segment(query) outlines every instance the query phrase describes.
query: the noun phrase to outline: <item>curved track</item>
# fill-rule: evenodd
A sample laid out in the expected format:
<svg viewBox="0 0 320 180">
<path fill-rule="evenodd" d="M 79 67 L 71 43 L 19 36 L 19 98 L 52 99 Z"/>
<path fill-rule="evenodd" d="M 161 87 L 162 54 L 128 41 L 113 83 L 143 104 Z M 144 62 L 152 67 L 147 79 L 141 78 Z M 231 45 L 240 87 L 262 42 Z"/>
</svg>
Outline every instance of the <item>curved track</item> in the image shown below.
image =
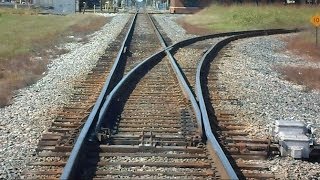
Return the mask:
<svg viewBox="0 0 320 180">
<path fill-rule="evenodd" d="M 140 74 L 142 79 L 132 79 L 112 100 L 104 118 L 103 129 L 110 131 L 107 135 L 102 138 L 99 145 L 99 155 L 93 151 L 89 154 L 89 159 L 97 159 L 98 168 L 92 173 L 95 174 L 94 178 L 129 178 L 131 177 L 151 179 L 158 178 L 171 178 L 176 177 L 187 179 L 214 177 L 216 173 L 211 166 L 211 160 L 208 159 L 205 148 L 200 148 L 201 144 L 200 136 L 196 121 L 187 99 L 183 97 L 180 87 L 167 59 L 163 59 L 159 58 L 157 64 L 149 69 L 147 74 Z M 95 164 L 90 167 L 85 166 L 82 171 L 86 172 L 89 169 L 95 169 Z M 96 158 L 92 157 L 96 154 Z"/>
<path fill-rule="evenodd" d="M 226 46 L 232 41 L 244 38 L 285 33 L 296 32 L 296 30 L 283 30 L 279 29 L 277 30 L 265 30 L 264 32 L 258 31 L 232 36 L 220 41 L 206 52 L 200 61 L 197 69 L 196 80 L 196 91 L 201 109 L 205 131 L 209 141 L 214 145 L 221 144 L 223 148 L 223 151 L 229 154 L 228 158 L 236 171 L 239 178 L 243 179 L 247 178 L 262 179 L 274 179 L 280 177 L 269 171 L 268 167 L 264 166 L 261 162 L 254 160 L 266 159 L 272 151 L 272 147 L 269 140 L 263 139 L 251 139 L 247 137 L 247 133 L 240 131 L 244 128 L 232 118 L 233 114 L 220 112 L 215 112 L 213 105 L 217 100 L 222 100 L 233 101 L 234 99 L 228 97 L 225 99 L 219 99 L 219 98 L 214 89 L 219 86 L 217 79 L 214 75 L 219 72 L 215 65 L 215 59 L 222 48 Z M 214 135 L 219 138 L 219 142 L 214 138 L 209 137 Z"/>
<path fill-rule="evenodd" d="M 214 158 L 210 156 L 211 150 L 203 143 L 202 134 L 203 136 L 200 110 L 194 98 L 181 73 L 169 51 L 165 50 L 156 54 L 142 62 L 126 75 L 111 92 L 104 103 L 95 128 L 95 133 L 98 137 L 99 141 L 94 141 L 94 137 L 90 136 L 92 141 L 88 147 L 86 155 L 82 156 L 80 151 L 74 150 L 69 159 L 64 171 L 62 178 L 79 178 L 81 177 L 103 179 L 104 178 L 143 178 L 141 179 L 156 178 L 203 179 L 236 177 L 234 172 L 229 174 L 232 170 L 231 165 L 227 170 Z M 165 51 L 169 59 L 163 59 Z M 165 47 L 165 42 L 161 41 L 162 46 Z M 160 34 L 156 31 L 157 35 L 161 39 Z M 77 163 L 81 165 L 76 167 Z"/>
<path fill-rule="evenodd" d="M 39 144 L 39 162 L 30 163 L 31 170 L 26 171 L 27 178 L 31 178 L 94 179 L 132 178 L 139 179 L 169 178 L 190 179 L 233 179 L 250 177 L 251 172 L 244 173 L 238 169 L 240 165 L 234 163 L 233 156 L 226 156 L 224 152 L 230 153 L 230 148 L 226 146 L 220 147 L 230 135 L 222 135 L 220 124 L 214 121 L 215 117 L 209 92 L 208 79 L 210 79 L 208 65 L 223 46 L 236 39 L 278 33 L 290 32 L 284 30 L 252 31 L 216 34 L 188 39 L 167 47 L 152 22 L 151 18 L 142 14 L 134 16 L 133 21 L 126 26 L 137 27 L 137 29 L 129 28 L 116 59 L 111 68 L 111 63 L 97 67 L 97 72 L 110 73 L 104 85 L 100 74 L 99 83 L 88 81 L 88 85 L 83 85 L 89 93 L 98 85 L 102 88 L 102 92 L 88 97 L 85 92 L 77 101 L 81 99 L 90 99 L 85 109 L 79 105 L 75 107 L 81 110 L 75 112 L 70 116 L 78 116 L 74 119 L 69 118 L 70 112 L 57 123 L 53 123 L 53 127 L 60 125 L 59 131 L 54 131 L 49 135 L 44 135 L 43 139 Z M 201 49 L 205 46 L 205 51 L 201 50 L 191 63 L 187 63 L 178 57 L 179 51 L 189 51 L 184 49 L 178 49 L 191 44 L 195 48 Z M 207 42 L 202 40 L 224 36 L 224 40 L 217 39 L 213 42 Z M 154 30 L 141 31 L 138 29 L 148 29 L 149 24 L 153 26 Z M 155 51 L 159 50 L 162 45 L 164 49 L 150 56 Z M 177 52 L 176 57 L 171 56 L 171 52 Z M 154 41 L 158 36 L 160 43 Z M 226 129 L 230 128 L 235 128 L 230 126 L 221 129 Z M 210 44 L 214 44 L 213 48 L 209 48 Z M 151 23 L 146 23 L 149 18 Z M 215 139 L 215 134 L 220 140 Z M 196 44 L 192 44 L 199 41 L 203 41 Z M 97 102 L 93 103 L 94 98 Z M 81 118 L 77 117 L 83 114 Z"/>
</svg>

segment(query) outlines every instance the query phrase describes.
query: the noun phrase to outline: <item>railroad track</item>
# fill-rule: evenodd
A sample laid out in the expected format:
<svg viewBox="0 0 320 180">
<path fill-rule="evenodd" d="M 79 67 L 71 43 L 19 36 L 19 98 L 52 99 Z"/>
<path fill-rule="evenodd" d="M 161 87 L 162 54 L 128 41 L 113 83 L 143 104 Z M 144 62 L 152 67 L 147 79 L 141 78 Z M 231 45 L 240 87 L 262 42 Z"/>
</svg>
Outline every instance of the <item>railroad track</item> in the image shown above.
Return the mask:
<svg viewBox="0 0 320 180">
<path fill-rule="evenodd" d="M 183 97 L 182 93 L 168 60 L 163 59 L 137 82 L 126 84 L 126 91 L 121 91 L 109 107 L 106 118 L 108 122 L 103 127 L 111 131 L 102 138 L 99 145 L 99 155 L 94 151 L 89 152 L 89 159 L 96 159 L 92 157 L 96 155 L 98 167 L 96 170 L 96 163 L 91 166 L 85 166 L 79 171 L 88 174 L 94 174 L 94 179 L 105 178 L 123 178 L 136 177 L 148 179 L 178 177 L 185 179 L 200 178 L 211 176 L 215 177 L 216 173 L 212 167 L 205 148 L 196 147 L 201 145 L 200 135 L 194 117 L 187 99 Z M 96 172 L 86 172 L 93 169 Z M 86 177 L 84 174 L 79 177 Z M 125 93 L 129 90 L 130 93 Z"/>
<path fill-rule="evenodd" d="M 194 179 L 220 178 L 221 176 L 225 176 L 226 172 L 221 173 L 219 169 L 214 166 L 218 164 L 214 161 L 202 140 L 202 131 L 201 122 L 199 118 L 199 112 L 193 110 L 197 107 L 196 103 L 192 103 L 188 96 L 184 96 L 184 90 L 179 86 L 182 80 L 177 78 L 176 74 L 181 73 L 172 69 L 172 63 L 164 56 L 164 52 L 160 52 L 145 61 L 128 73 L 112 91 L 103 105 L 102 110 L 95 128 L 95 134 L 99 140 L 95 142 L 95 136 L 91 136 L 90 146 L 86 148 L 87 154 L 78 161 L 83 165 L 78 167 L 74 171 L 75 162 L 71 159 L 77 159 L 77 156 L 71 156 L 66 167 L 62 178 L 106 179 L 121 178 L 140 178 L 144 179 L 167 178 Z M 165 41 L 160 43 L 165 47 Z"/>
<path fill-rule="evenodd" d="M 60 177 L 63 167 L 58 165 L 53 161 L 66 161 L 79 134 L 85 122 L 91 115 L 96 116 L 92 112 L 95 106 L 99 105 L 98 100 L 102 101 L 100 96 L 104 97 L 104 94 L 110 91 L 114 84 L 110 83 L 111 79 L 115 82 L 122 78 L 124 72 L 119 72 L 116 77 L 109 77 L 106 82 L 106 79 L 109 73 L 115 69 L 117 63 L 113 60 L 125 56 L 124 49 L 127 42 L 123 40 L 126 39 L 131 40 L 128 38 L 134 31 L 129 31 L 135 22 L 134 17 L 127 23 L 119 35 L 105 51 L 104 55 L 100 57 L 96 65 L 84 80 L 78 82 L 74 88 L 74 92 L 70 100 L 70 102 L 67 106 L 63 107 L 61 111 L 56 112 L 57 116 L 48 131 L 43 134 L 36 150 L 37 161 L 29 164 L 26 171 L 24 173 L 24 177 L 28 179 L 46 179 L 51 178 L 56 179 Z M 101 93 L 104 89 L 105 93 L 101 94 Z"/>
<path fill-rule="evenodd" d="M 224 89 L 223 82 L 219 81 L 218 74 L 224 73 L 219 70 L 219 63 L 223 63 L 223 61 L 219 61 L 217 56 L 227 56 L 228 49 L 227 45 L 234 40 L 251 37 L 258 36 L 285 33 L 296 32 L 296 30 L 267 30 L 264 32 L 252 32 L 228 37 L 218 42 L 207 51 L 201 59 L 197 68 L 196 81 L 196 92 L 202 112 L 203 120 L 205 127 L 211 126 L 211 129 L 218 139 L 219 143 L 227 154 L 230 161 L 240 179 L 270 179 L 283 178 L 281 174 L 276 174 L 270 170 L 266 164 L 266 159 L 272 154 L 278 154 L 278 147 L 272 143 L 269 139 L 258 139 L 250 138 L 248 133 L 244 132 L 245 126 L 248 125 L 238 121 L 236 115 L 230 111 L 226 111 L 218 105 L 225 103 L 229 105 L 238 105 L 238 100 L 231 95 L 227 93 L 227 89 Z M 224 52 L 220 54 L 220 52 L 224 47 Z"/>
<path fill-rule="evenodd" d="M 207 101 L 208 116 L 209 116 L 211 124 L 216 136 L 220 137 L 219 142 L 225 149 L 228 152 L 229 158 L 237 172 L 238 177 L 245 178 L 275 178 L 275 175 L 269 172 L 267 166 L 263 164 L 261 160 L 265 160 L 272 151 L 271 142 L 267 139 L 256 139 L 248 138 L 248 134 L 243 131 L 245 125 L 235 121 L 236 117 L 232 116 L 235 114 L 228 113 L 225 111 L 221 111 L 217 105 L 221 101 L 236 105 L 237 100 L 229 95 L 227 96 L 223 96 L 223 89 L 221 89 L 221 83 L 217 77 L 217 73 L 222 73 L 217 66 L 218 62 L 213 61 L 209 64 L 206 76 L 207 76 L 207 80 L 206 84 L 208 89 L 205 97 Z M 189 83 L 190 87 L 194 92 L 196 84 L 196 78 L 197 66 L 205 52 L 222 40 L 231 36 L 223 37 L 201 41 L 190 45 L 182 49 L 176 50 L 174 56 L 185 75 Z"/>
<path fill-rule="evenodd" d="M 70 99 L 68 106 L 63 107 L 61 111 L 56 112 L 57 116 L 48 131 L 43 134 L 36 150 L 37 161 L 30 164 L 30 165 L 24 173 L 24 177 L 28 179 L 43 178 L 41 179 L 55 178 L 59 178 L 62 172 L 63 166 L 55 166 L 53 162 L 51 168 L 50 163 L 51 162 L 58 159 L 60 161 L 66 161 L 71 151 L 71 148 L 74 144 L 78 135 L 89 116 L 97 100 L 106 80 L 105 78 L 111 71 L 114 59 L 117 57 L 117 51 L 121 48 L 121 43 L 126 35 L 127 32 L 130 27 L 130 23 L 127 23 L 126 25 L 119 35 L 107 49 L 104 54 L 99 59 L 96 66 L 91 71 L 84 80 L 78 82 L 74 88 L 74 92 Z M 48 170 L 52 168 L 52 171 Z"/>
<path fill-rule="evenodd" d="M 237 106 L 239 101 L 230 94 L 226 94 L 222 84 L 217 77 L 217 74 L 224 73 L 219 70 L 217 61 L 212 58 L 212 61 L 202 66 L 207 67 L 200 70 L 204 72 L 201 78 L 205 77 L 202 82 L 205 86 L 203 93 L 210 123 L 216 137 L 218 137 L 219 143 L 224 149 L 237 174 L 241 179 L 248 178 L 254 178 L 259 179 L 263 178 L 268 179 L 268 178 L 273 179 L 281 176 L 270 171 L 265 160 L 272 154 L 278 153 L 277 148 L 269 139 L 254 139 L 249 137 L 249 134 L 243 131 L 247 125 L 237 121 L 235 114 L 220 109 L 220 102 Z M 225 36 L 207 40 L 200 41 L 192 44 L 182 49 L 175 49 L 173 52 L 176 60 L 183 72 L 193 93 L 195 94 L 197 66 L 201 62 L 202 58 L 206 58 L 206 53 L 212 45 L 218 53 L 218 47 L 217 43 L 220 43 L 235 35 L 229 34 L 230 35 L 225 34 Z M 219 56 L 224 56 L 225 53 L 220 53 Z M 271 34 L 275 32 L 270 31 Z M 221 63 L 224 61 L 218 61 Z"/>
<path fill-rule="evenodd" d="M 134 178 L 138 179 L 171 178 L 190 179 L 237 178 L 233 168 L 241 168 L 238 163 L 231 168 L 229 161 L 221 150 L 211 131 L 210 123 L 216 125 L 211 129 L 216 129 L 221 124 L 215 124 L 206 119 L 203 110 L 213 108 L 201 106 L 205 102 L 208 106 L 210 98 L 199 95 L 203 93 L 200 84 L 208 84 L 205 82 L 195 81 L 196 73 L 196 68 L 184 66 L 180 61 L 171 56 L 170 51 L 174 52 L 179 48 L 202 40 L 219 37 L 240 35 L 245 33 L 249 36 L 262 35 L 269 32 L 261 31 L 228 33 L 212 35 L 194 38 L 180 42 L 166 49 L 166 42 L 157 43 L 149 40 L 161 35 L 155 31 L 147 30 L 142 33 L 139 29 L 152 29 L 146 27 L 153 23 L 144 24 L 148 19 L 144 14 L 134 15 L 132 22 L 127 24 L 128 32 L 124 30 L 117 40 L 117 44 L 121 44 L 119 40 L 125 36 L 127 40 L 122 43 L 119 53 L 115 54 L 113 48 L 109 51 L 116 59 L 113 65 L 110 60 L 98 63 L 97 67 L 84 83 L 79 86 L 79 93 L 75 93 L 74 105 L 65 108 L 62 116 L 55 121 L 49 130 L 50 134 L 44 134 L 38 146 L 38 161 L 30 163 L 30 168 L 25 172 L 26 178 L 32 179 L 36 178 L 55 179 L 60 177 L 64 179 L 75 178 L 91 179 Z M 178 67 L 175 61 L 180 62 L 180 69 L 190 69 L 185 77 Z M 193 94 L 197 94 L 200 104 L 201 112 L 195 98 Z M 237 170 L 238 176 L 249 175 Z M 196 67 L 197 63 L 205 61 L 200 59 L 192 63 Z M 96 91 L 97 87 L 103 90 L 99 95 Z M 198 48 L 209 45 L 206 41 L 202 44 Z M 280 30 L 268 33 L 285 33 Z M 102 78 L 110 73 L 106 81 Z M 214 115 L 208 111 L 207 117 Z M 134 30 L 129 27 L 139 27 Z M 158 50 L 158 52 L 150 56 L 153 52 Z M 221 138 L 220 144 L 225 139 Z M 166 50 L 160 50 L 162 46 Z"/>
</svg>

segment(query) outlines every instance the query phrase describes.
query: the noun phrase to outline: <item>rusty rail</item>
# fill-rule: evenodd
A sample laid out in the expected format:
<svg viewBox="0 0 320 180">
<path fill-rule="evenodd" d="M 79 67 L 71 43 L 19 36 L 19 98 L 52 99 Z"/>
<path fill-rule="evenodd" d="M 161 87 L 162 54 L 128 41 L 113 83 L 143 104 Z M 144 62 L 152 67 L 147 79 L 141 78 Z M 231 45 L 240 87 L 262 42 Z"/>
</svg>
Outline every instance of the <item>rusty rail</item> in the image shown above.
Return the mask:
<svg viewBox="0 0 320 180">
<path fill-rule="evenodd" d="M 133 31 L 133 27 L 137 16 L 136 12 L 132 21 L 128 31 L 120 49 L 118 53 L 117 57 L 103 88 L 99 96 L 97 101 L 94 106 L 86 122 L 83 127 L 70 156 L 62 174 L 61 179 L 72 179 L 75 167 L 77 162 L 79 158 L 79 152 L 81 152 L 86 138 L 89 131 L 94 123 L 94 121 L 97 121 L 97 118 L 107 95 L 113 87 L 112 83 L 115 84 L 118 82 L 112 82 L 115 77 L 116 71 L 118 67 L 120 59 L 121 59 L 126 48 L 127 42 Z"/>
<path fill-rule="evenodd" d="M 119 52 L 117 59 L 108 78 L 101 94 L 81 132 L 73 149 L 60 179 L 73 179 L 79 161 L 79 157 L 84 147 L 84 142 L 93 129 L 95 134 L 100 131 L 103 123 L 103 120 L 106 116 L 107 109 L 109 108 L 111 101 L 119 93 L 119 89 L 132 79 L 134 75 L 135 75 L 152 65 L 167 54 L 170 59 L 170 63 L 179 79 L 180 85 L 190 101 L 196 113 L 197 120 L 200 128 L 205 130 L 205 134 L 210 143 L 211 147 L 220 154 L 219 157 L 223 163 L 229 177 L 233 179 L 238 179 L 230 164 L 228 165 L 227 159 L 220 147 L 211 130 L 202 94 L 201 79 L 201 70 L 204 63 L 208 61 L 208 57 L 213 57 L 223 46 L 236 39 L 254 36 L 276 33 L 284 32 L 286 30 L 279 30 L 267 31 L 262 30 L 258 31 L 246 31 L 230 33 L 226 33 L 211 35 L 188 39 L 177 43 L 167 48 L 164 42 L 162 44 L 164 49 L 156 53 L 149 57 L 134 68 L 118 82 L 113 82 L 115 87 L 110 87 L 115 72 L 117 68 L 119 60 L 127 42 L 123 42 L 122 48 Z M 170 50 L 193 43 L 194 42 L 210 38 L 226 36 L 230 36 L 231 35 L 236 35 L 221 42 L 217 46 L 213 47 L 208 51 L 198 67 L 197 78 L 197 94 L 199 99 L 200 109 L 196 100 L 182 75 L 182 73 L 170 53 Z M 130 30 L 126 37 L 130 36 Z M 131 27 L 133 26 L 134 20 L 132 21 Z"/>
<path fill-rule="evenodd" d="M 240 39 L 267 35 L 289 33 L 298 31 L 296 30 L 290 30 L 274 29 L 272 30 L 268 30 L 256 31 L 246 32 L 242 34 L 234 35 L 221 41 L 215 45 L 210 48 L 204 55 L 201 60 L 197 68 L 196 79 L 196 92 L 198 99 L 202 115 L 203 125 L 205 129 L 205 134 L 213 149 L 215 154 L 218 155 L 221 162 L 227 171 L 232 177 L 237 178 L 237 176 L 232 167 L 228 158 L 225 156 L 223 151 L 213 132 L 209 120 L 213 118 L 208 116 L 206 103 L 210 103 L 211 102 L 206 102 L 203 96 L 204 91 L 203 91 L 205 84 L 203 83 L 203 79 L 206 78 L 203 73 L 207 67 L 210 62 L 214 60 L 214 59 L 222 48 L 229 44 L 231 42 Z"/>
</svg>

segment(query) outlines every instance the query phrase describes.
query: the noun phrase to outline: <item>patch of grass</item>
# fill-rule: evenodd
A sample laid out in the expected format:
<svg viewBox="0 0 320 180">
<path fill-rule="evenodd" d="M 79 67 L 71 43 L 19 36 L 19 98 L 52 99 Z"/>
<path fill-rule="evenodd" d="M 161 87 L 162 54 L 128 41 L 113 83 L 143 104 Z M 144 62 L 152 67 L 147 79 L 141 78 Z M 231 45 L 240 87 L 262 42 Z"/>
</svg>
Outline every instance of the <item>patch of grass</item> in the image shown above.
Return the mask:
<svg viewBox="0 0 320 180">
<path fill-rule="evenodd" d="M 101 28 L 108 20 L 104 17 L 80 14 L 76 15 L 61 16 L 49 15 L 38 15 L 36 11 L 24 9 L 6 9 L 0 8 L 0 60 L 0 107 L 8 104 L 10 100 L 14 90 L 30 85 L 40 78 L 46 69 L 49 57 L 52 57 L 69 52 L 65 49 L 58 49 L 57 45 L 68 40 L 67 36 L 73 36 L 83 38 L 87 35 Z"/>
<path fill-rule="evenodd" d="M 307 89 L 315 89 L 320 90 L 320 70 L 316 68 L 296 67 L 286 66 L 288 67 L 284 67 L 278 68 L 277 69 L 280 73 L 284 75 L 284 79 L 291 81 L 300 85 L 302 85 L 306 86 Z"/>
<path fill-rule="evenodd" d="M 39 11 L 36 9 L 27 9 L 23 8 L 25 9 L 20 8 L 16 9 L 1 7 L 0 10 L 0 14 L 12 14 L 27 15 L 37 15 Z"/>
<path fill-rule="evenodd" d="M 55 43 L 56 45 L 58 40 L 69 35 L 84 36 L 93 32 L 97 30 L 106 23 L 106 18 L 97 16 L 87 15 L 77 15 L 63 16 L 45 15 L 47 16 L 29 15 L 4 14 L 1 18 L 0 28 L 1 32 L 0 37 L 0 42 L 4 42 L 0 46 L 0 58 L 2 59 L 11 58 L 17 55 L 27 53 L 31 51 L 38 52 L 45 47 L 52 47 Z"/>
<path fill-rule="evenodd" d="M 295 6 L 273 5 L 263 5 L 259 6 L 251 5 L 245 5 L 237 6 L 239 5 L 226 6 L 216 5 L 214 4 L 196 14 L 186 17 L 185 21 L 191 24 L 209 29 L 217 32 L 241 30 L 258 29 L 285 28 L 310 27 L 310 19 L 312 15 L 316 14 L 316 12 L 320 13 L 319 8 L 306 6 Z"/>
<path fill-rule="evenodd" d="M 315 31 L 309 30 L 298 34 L 294 37 L 286 38 L 284 40 L 288 42 L 286 48 L 286 49 L 302 57 L 304 60 L 316 62 L 320 62 L 320 54 L 319 47 L 316 46 L 315 41 Z M 313 68 L 299 67 L 293 67 L 287 66 L 289 67 L 283 67 L 278 69 L 279 72 L 284 75 L 284 79 L 305 86 L 307 91 L 311 89 L 315 89 L 320 90 L 320 69 Z"/>
</svg>

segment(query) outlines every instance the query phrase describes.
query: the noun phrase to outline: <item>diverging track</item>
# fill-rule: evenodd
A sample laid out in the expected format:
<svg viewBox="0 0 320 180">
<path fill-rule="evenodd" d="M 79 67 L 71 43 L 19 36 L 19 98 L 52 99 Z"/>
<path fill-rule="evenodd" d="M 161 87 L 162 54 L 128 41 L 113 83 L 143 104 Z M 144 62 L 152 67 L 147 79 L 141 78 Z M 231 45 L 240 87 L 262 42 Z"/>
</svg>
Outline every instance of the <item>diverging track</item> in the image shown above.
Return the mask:
<svg viewBox="0 0 320 180">
<path fill-rule="evenodd" d="M 281 177 L 272 172 L 260 162 L 255 160 L 265 159 L 272 153 L 278 149 L 272 146 L 270 140 L 264 139 L 253 139 L 246 137 L 249 135 L 245 132 L 241 131 L 243 125 L 235 121 L 234 120 L 233 114 L 217 112 L 212 108 L 215 101 L 221 100 L 234 101 L 234 99 L 228 97 L 224 99 L 219 97 L 219 93 L 214 89 L 218 86 L 218 80 L 215 76 L 215 73 L 219 73 L 219 69 L 215 68 L 214 61 L 220 50 L 231 42 L 235 40 L 252 37 L 267 35 L 296 32 L 298 30 L 285 30 L 278 29 L 274 30 L 269 30 L 249 32 L 229 37 L 222 40 L 208 50 L 201 59 L 197 68 L 196 81 L 196 93 L 198 97 L 200 107 L 202 113 L 203 123 L 208 140 L 215 146 L 217 144 L 221 144 L 224 152 L 228 153 L 228 160 L 230 161 L 236 172 L 238 177 L 242 179 L 248 178 L 257 179 L 273 179 Z M 213 138 L 214 134 L 217 138 Z"/>
<path fill-rule="evenodd" d="M 88 137 L 92 142 L 84 142 L 77 139 L 79 143 L 90 144 L 84 148 L 88 151 L 85 156 L 76 144 L 63 173 L 62 178 L 78 178 L 82 177 L 89 178 L 127 178 L 132 177 L 145 179 L 156 178 L 204 179 L 219 178 L 236 178 L 229 163 L 230 168 L 226 170 L 218 161 L 209 154 L 213 151 L 209 150 L 202 137 L 201 113 L 194 97 L 169 51 L 167 49 L 159 52 L 142 62 L 127 74 L 110 93 L 102 107 L 94 131 L 82 131 L 79 137 Z M 197 38 L 182 43 L 189 43 L 202 38 Z M 165 48 L 165 43 L 162 39 L 161 44 Z M 161 39 L 160 35 L 157 30 L 157 36 Z M 99 141 L 94 141 L 96 136 Z"/>
<path fill-rule="evenodd" d="M 41 144 L 51 144 L 50 148 L 41 148 L 39 154 L 39 161 L 30 164 L 33 170 L 26 173 L 30 178 L 93 179 L 133 178 L 138 179 L 172 178 L 187 179 L 236 179 L 243 176 L 239 171 L 237 175 L 234 170 L 237 166 L 232 166 L 220 145 L 221 143 L 214 136 L 218 132 L 211 132 L 219 126 L 212 121 L 212 114 L 207 113 L 211 107 L 208 95 L 206 76 L 208 71 L 205 67 L 220 49 L 230 41 L 248 36 L 264 35 L 270 33 L 286 33 L 282 30 L 274 31 L 253 31 L 217 34 L 189 39 L 167 47 L 153 24 L 151 18 L 139 13 L 128 26 L 139 27 L 135 29 L 129 29 L 125 36 L 128 40 L 123 42 L 114 64 L 108 66 L 110 72 L 99 96 L 96 103 L 88 107 L 93 110 L 79 121 L 76 126 L 68 126 L 60 136 L 56 137 L 54 131 L 51 136 L 60 140 L 47 142 L 45 137 Z M 201 40 L 229 36 L 226 40 L 220 41 L 212 48 L 207 51 L 201 60 L 197 59 L 193 63 L 193 68 L 183 64 L 182 60 L 177 60 L 172 56 L 170 51 L 174 52 L 183 47 Z M 72 134 L 72 141 L 63 145 L 65 134 Z M 146 30 L 148 25 L 153 25 L 154 30 Z M 66 117 L 60 123 L 70 123 Z M 165 49 L 149 56 L 155 51 L 161 48 Z M 181 70 L 190 69 L 185 75 Z M 155 42 L 156 37 L 160 39 L 160 43 Z M 198 69 L 194 67 L 200 62 Z M 194 98 L 196 93 L 198 101 Z M 139 28 L 144 30 L 142 33 Z"/>
<path fill-rule="evenodd" d="M 173 72 L 167 59 L 163 59 L 159 58 L 157 64 L 149 69 L 148 73 L 141 72 L 141 79 L 133 79 L 114 97 L 107 110 L 102 128 L 107 133 L 102 135 L 99 147 L 99 154 L 92 151 L 89 155 L 89 159 L 96 159 L 98 167 L 95 170 L 95 165 L 88 167 L 84 166 L 84 172 L 89 169 L 94 169 L 95 178 L 112 178 L 117 177 L 123 178 L 136 177 L 148 179 L 161 178 L 171 178 L 176 177 L 187 179 L 215 177 L 216 173 L 212 166 L 205 148 L 201 142 L 201 138 L 196 121 L 188 101 L 183 95 Z"/>
</svg>

